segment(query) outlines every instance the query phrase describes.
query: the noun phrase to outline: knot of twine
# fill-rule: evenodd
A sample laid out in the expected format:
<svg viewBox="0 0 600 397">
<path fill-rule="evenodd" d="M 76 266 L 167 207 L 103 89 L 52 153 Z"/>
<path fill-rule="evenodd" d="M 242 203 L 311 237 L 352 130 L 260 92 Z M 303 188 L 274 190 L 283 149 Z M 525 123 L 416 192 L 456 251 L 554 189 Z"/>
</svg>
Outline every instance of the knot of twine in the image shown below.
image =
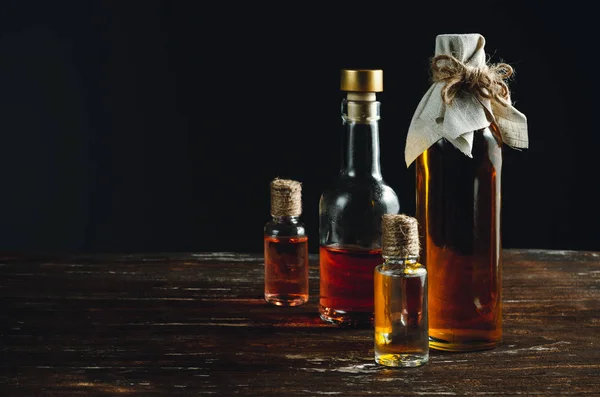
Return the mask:
<svg viewBox="0 0 600 397">
<path fill-rule="evenodd" d="M 301 191 L 301 183 L 297 181 L 288 179 L 282 179 L 276 178 L 271 183 L 271 216 L 298 216 L 302 214 Z"/>
<path fill-rule="evenodd" d="M 418 222 L 416 218 L 403 214 L 384 214 L 382 217 L 382 255 L 398 257 L 404 258 L 414 256 L 419 256 L 420 252 L 420 246 L 418 230 Z"/>
<path fill-rule="evenodd" d="M 434 82 L 441 82 L 445 83 L 441 93 L 442 99 L 447 105 L 451 104 L 455 96 L 460 90 L 465 89 L 478 97 L 493 100 L 505 106 L 510 105 L 510 93 L 507 85 L 504 81 L 513 75 L 513 68 L 509 65 L 505 63 L 487 64 L 482 67 L 475 67 L 464 63 L 450 55 L 443 54 L 433 57 L 431 65 L 432 78 Z"/>
</svg>

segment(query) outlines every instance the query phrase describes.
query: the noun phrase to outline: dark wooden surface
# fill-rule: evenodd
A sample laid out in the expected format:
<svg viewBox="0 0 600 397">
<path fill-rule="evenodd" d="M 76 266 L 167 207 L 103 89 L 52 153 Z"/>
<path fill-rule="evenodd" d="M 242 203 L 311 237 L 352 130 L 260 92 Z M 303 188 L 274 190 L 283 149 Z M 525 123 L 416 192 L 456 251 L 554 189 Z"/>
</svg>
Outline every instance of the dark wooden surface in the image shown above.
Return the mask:
<svg viewBox="0 0 600 397">
<path fill-rule="evenodd" d="M 506 250 L 504 256 L 504 344 L 494 350 L 469 353 L 445 353 L 432 351 L 429 364 L 417 369 L 391 369 L 374 364 L 372 330 L 341 329 L 322 323 L 317 314 L 318 275 L 317 256 L 311 258 L 311 298 L 307 304 L 294 308 L 273 307 L 264 302 L 262 256 L 225 253 L 100 256 L 25 257 L 6 255 L 0 258 L 0 347 L 2 354 L 0 377 L 0 396 L 172 396 L 181 395 L 206 396 L 465 396 L 600 396 L 600 252 Z"/>
</svg>

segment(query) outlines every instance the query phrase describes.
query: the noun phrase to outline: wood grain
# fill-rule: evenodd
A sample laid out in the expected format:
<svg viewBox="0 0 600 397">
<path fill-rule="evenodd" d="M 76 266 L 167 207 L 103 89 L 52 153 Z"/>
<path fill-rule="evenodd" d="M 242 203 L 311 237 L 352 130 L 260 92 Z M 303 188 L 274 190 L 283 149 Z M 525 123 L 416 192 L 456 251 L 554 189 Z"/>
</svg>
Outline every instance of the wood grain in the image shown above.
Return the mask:
<svg viewBox="0 0 600 397">
<path fill-rule="evenodd" d="M 491 351 L 468 353 L 447 353 L 432 351 L 430 362 L 422 368 L 392 369 L 376 365 L 373 359 L 373 330 L 337 328 L 323 323 L 317 315 L 318 257 L 311 255 L 311 296 L 307 305 L 286 309 L 269 305 L 263 300 L 263 264 L 261 255 L 225 253 L 133 255 L 47 256 L 0 255 L 0 347 L 2 354 L 0 374 L 0 396 L 175 396 L 179 395 L 210 396 L 472 396 L 600 396 L 600 253 L 590 252 L 530 250 L 504 250 L 504 344 Z"/>
</svg>

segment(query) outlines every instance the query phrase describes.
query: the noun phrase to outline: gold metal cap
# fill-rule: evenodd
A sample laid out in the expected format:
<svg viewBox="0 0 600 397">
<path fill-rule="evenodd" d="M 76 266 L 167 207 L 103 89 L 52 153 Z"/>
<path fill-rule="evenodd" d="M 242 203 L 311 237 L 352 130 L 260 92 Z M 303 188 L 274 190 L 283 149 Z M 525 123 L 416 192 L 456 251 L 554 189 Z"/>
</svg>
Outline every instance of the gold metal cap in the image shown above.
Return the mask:
<svg viewBox="0 0 600 397">
<path fill-rule="evenodd" d="M 383 92 L 383 70 L 379 69 L 341 69 L 341 78 L 340 89 L 343 91 L 366 92 Z"/>
</svg>

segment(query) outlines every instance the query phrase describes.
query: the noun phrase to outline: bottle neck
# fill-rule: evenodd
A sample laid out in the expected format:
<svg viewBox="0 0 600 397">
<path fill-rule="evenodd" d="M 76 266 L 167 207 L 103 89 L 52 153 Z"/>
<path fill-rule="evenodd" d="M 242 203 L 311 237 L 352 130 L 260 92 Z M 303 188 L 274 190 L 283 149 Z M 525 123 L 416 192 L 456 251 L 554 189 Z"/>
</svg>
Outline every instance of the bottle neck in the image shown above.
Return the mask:
<svg viewBox="0 0 600 397">
<path fill-rule="evenodd" d="M 378 180 L 382 179 L 380 164 L 379 121 L 379 110 L 380 102 L 373 100 L 354 100 L 350 98 L 342 100 L 342 117 L 345 128 L 342 137 L 342 154 L 341 173 L 346 176 L 351 177 L 362 177 L 369 176 Z"/>
<path fill-rule="evenodd" d="M 391 265 L 414 265 L 418 263 L 418 256 L 409 256 L 405 257 L 395 256 L 389 256 L 384 254 L 382 255 L 384 262 L 384 264 Z"/>
<path fill-rule="evenodd" d="M 408 257 L 404 257 L 390 256 L 382 255 L 383 259 L 383 262 L 380 267 L 384 271 L 395 272 L 399 272 L 403 274 L 410 274 L 416 272 L 421 272 L 425 269 L 422 264 L 418 262 L 418 257 L 414 256 Z"/>
<path fill-rule="evenodd" d="M 278 216 L 272 215 L 272 221 L 276 223 L 283 224 L 298 224 L 300 221 L 300 216 Z"/>
</svg>

